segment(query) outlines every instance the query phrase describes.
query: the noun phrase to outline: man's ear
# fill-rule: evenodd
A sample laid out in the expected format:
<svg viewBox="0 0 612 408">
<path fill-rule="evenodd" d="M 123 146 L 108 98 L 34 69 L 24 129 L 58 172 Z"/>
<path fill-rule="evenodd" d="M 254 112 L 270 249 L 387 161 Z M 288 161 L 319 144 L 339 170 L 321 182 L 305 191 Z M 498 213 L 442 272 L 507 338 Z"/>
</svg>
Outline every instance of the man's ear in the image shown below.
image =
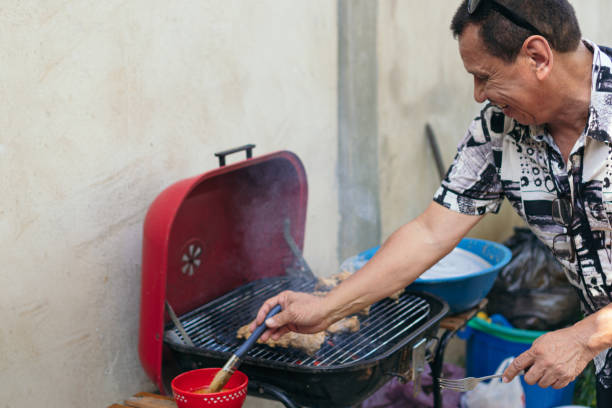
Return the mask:
<svg viewBox="0 0 612 408">
<path fill-rule="evenodd" d="M 522 45 L 521 52 L 525 57 L 529 59 L 529 63 L 533 70 L 539 80 L 545 79 L 551 72 L 553 64 L 553 52 L 548 42 L 544 37 L 538 35 L 534 35 L 527 38 Z"/>
</svg>

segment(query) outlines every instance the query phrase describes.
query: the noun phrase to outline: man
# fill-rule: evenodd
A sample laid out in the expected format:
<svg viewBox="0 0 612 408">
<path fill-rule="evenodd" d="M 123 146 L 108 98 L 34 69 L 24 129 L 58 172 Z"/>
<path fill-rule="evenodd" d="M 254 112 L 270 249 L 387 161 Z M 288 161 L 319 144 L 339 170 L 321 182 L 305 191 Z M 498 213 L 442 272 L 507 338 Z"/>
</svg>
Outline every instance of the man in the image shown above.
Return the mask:
<svg viewBox="0 0 612 408">
<path fill-rule="evenodd" d="M 497 212 L 505 196 L 538 237 L 549 247 L 564 266 L 569 281 L 578 291 L 586 317 L 571 327 L 547 333 L 536 340 L 528 351 L 518 356 L 504 374 L 504 381 L 509 381 L 525 369 L 525 382 L 545 387 L 562 388 L 575 378 L 591 360 L 596 359 L 598 407 L 612 407 L 612 304 L 612 181 L 612 50 L 582 39 L 572 6 L 565 0 L 464 0 L 454 16 L 451 26 L 465 67 L 474 79 L 474 98 L 483 105 L 480 115 L 474 119 L 458 149 L 457 156 L 430 205 L 421 215 L 392 234 L 370 262 L 323 298 L 287 291 L 267 300 L 258 313 L 256 323 L 261 323 L 272 306 L 281 303 L 283 311 L 266 322 L 270 328 L 261 338 L 278 337 L 290 330 L 307 333 L 321 331 L 335 321 L 387 296 L 408 285 L 450 251 L 487 212 Z"/>
</svg>

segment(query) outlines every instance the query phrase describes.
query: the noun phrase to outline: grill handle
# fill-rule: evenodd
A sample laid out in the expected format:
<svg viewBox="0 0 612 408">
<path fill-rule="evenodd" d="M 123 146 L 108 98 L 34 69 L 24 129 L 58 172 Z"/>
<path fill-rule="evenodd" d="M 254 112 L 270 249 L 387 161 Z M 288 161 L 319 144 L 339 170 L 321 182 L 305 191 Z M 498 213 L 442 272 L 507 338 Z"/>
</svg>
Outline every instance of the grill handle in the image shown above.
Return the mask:
<svg viewBox="0 0 612 408">
<path fill-rule="evenodd" d="M 266 318 L 262 324 L 257 327 L 250 336 L 238 349 L 234 354 L 240 359 L 248 350 L 258 339 L 263 333 L 267 327 L 265 321 L 275 315 L 281 311 L 281 306 L 282 305 L 278 304 L 267 314 Z"/>
<path fill-rule="evenodd" d="M 254 144 L 248 144 L 242 146 L 227 150 L 215 153 L 214 155 L 219 158 L 219 167 L 222 167 L 226 165 L 225 156 L 242 151 L 246 151 L 246 159 L 252 158 L 252 151 L 256 145 Z"/>
</svg>

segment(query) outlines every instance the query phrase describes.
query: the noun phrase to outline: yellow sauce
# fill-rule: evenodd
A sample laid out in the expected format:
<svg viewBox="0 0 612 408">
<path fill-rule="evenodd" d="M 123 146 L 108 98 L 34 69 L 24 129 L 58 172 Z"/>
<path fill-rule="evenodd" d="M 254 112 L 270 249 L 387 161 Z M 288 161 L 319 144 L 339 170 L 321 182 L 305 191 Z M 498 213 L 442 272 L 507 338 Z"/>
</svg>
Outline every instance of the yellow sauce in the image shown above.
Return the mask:
<svg viewBox="0 0 612 408">
<path fill-rule="evenodd" d="M 209 386 L 205 386 L 207 387 L 202 388 L 192 391 L 193 393 L 200 394 L 209 394 Z M 221 390 L 217 392 L 225 392 L 229 390 L 229 388 L 224 388 Z"/>
</svg>

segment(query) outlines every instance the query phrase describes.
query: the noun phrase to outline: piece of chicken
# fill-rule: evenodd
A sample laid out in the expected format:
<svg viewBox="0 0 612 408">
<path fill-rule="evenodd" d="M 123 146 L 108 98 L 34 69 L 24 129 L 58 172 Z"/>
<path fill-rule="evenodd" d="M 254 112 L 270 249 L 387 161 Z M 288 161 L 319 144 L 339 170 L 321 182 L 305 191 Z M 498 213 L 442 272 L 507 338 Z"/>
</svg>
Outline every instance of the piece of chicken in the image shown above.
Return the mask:
<svg viewBox="0 0 612 408">
<path fill-rule="evenodd" d="M 274 347 L 295 348 L 303 351 L 307 354 L 312 356 L 320 349 L 325 339 L 325 332 L 324 331 L 312 334 L 305 334 L 293 332 L 289 332 L 280 337 L 277 341 L 270 338 L 264 342 L 258 339 L 257 343 Z M 238 328 L 237 337 L 246 339 L 251 336 L 250 324 Z"/>
<path fill-rule="evenodd" d="M 348 271 L 343 271 L 339 273 L 326 278 L 319 277 L 317 282 L 314 288 L 316 292 L 312 293 L 318 296 L 324 296 L 325 293 L 331 290 L 349 277 L 353 274 Z M 387 297 L 393 300 L 397 303 L 399 300 L 399 298 L 404 291 L 404 289 L 401 289 Z M 370 306 L 367 306 L 366 308 L 358 312 L 360 314 L 365 316 L 369 316 Z"/>
<path fill-rule="evenodd" d="M 344 318 L 334 323 L 328 327 L 326 331 L 330 334 L 345 333 L 352 333 L 357 332 L 360 328 L 360 324 L 359 320 L 357 316 L 352 316 L 350 317 Z"/>
<path fill-rule="evenodd" d="M 387 297 L 393 300 L 397 303 L 399 302 L 399 297 L 404 293 L 405 289 L 400 289 L 389 296 Z"/>
<path fill-rule="evenodd" d="M 332 289 L 343 281 L 347 279 L 352 273 L 347 271 L 343 271 L 339 273 L 326 278 L 322 277 L 319 277 L 317 282 L 314 287 L 315 291 L 328 291 Z"/>
<path fill-rule="evenodd" d="M 258 343 L 267 345 L 271 347 L 297 348 L 303 351 L 309 355 L 314 355 L 321 347 L 325 339 L 326 333 L 331 335 L 341 333 L 353 333 L 359 330 L 360 326 L 359 320 L 357 316 L 352 316 L 338 321 L 329 326 L 326 331 L 319 332 L 314 334 L 306 334 L 291 332 L 285 334 L 277 340 L 269 339 L 264 342 L 258 339 Z M 237 332 L 237 338 L 242 338 L 247 339 L 251 334 L 250 325 L 246 325 L 239 328 Z"/>
</svg>

